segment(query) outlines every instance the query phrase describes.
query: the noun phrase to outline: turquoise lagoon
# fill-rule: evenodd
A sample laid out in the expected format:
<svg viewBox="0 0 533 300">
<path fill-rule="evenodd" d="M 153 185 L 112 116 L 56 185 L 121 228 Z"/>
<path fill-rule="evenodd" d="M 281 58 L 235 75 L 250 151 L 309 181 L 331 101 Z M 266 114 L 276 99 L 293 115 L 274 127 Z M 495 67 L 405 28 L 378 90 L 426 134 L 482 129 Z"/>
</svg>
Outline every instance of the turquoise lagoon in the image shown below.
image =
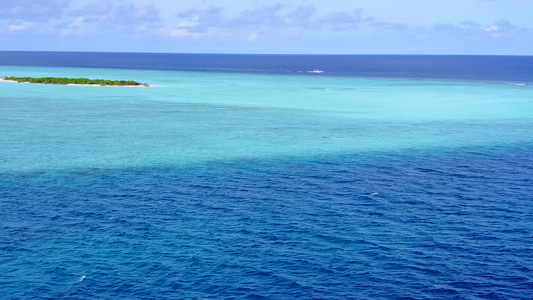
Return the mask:
<svg viewBox="0 0 533 300">
<path fill-rule="evenodd" d="M 3 133 L 0 137 L 0 172 L 25 172 L 85 168 L 125 168 L 225 162 L 244 159 L 264 159 L 427 149 L 449 149 L 465 147 L 490 147 L 533 143 L 531 131 L 533 120 L 533 86 L 477 82 L 344 78 L 317 76 L 294 76 L 134 70 L 30 67 L 0 67 L 0 74 L 22 76 L 82 77 L 112 79 L 132 79 L 161 87 L 145 88 L 98 87 L 2 83 L 0 119 Z"/>
</svg>

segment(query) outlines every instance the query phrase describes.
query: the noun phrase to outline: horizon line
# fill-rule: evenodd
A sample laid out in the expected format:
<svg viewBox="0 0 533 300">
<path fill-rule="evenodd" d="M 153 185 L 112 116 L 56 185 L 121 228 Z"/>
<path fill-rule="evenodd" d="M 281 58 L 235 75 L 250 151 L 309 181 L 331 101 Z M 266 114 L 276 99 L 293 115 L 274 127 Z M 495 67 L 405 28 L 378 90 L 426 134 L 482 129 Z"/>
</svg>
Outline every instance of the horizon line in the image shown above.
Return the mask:
<svg viewBox="0 0 533 300">
<path fill-rule="evenodd" d="M 150 51 L 146 52 L 134 51 L 98 51 L 76 50 L 0 50 L 0 52 L 25 52 L 68 53 L 106 53 L 129 54 L 166 54 L 197 55 L 247 55 L 254 56 L 252 55 L 263 56 L 495 56 L 528 57 L 533 56 L 533 54 L 415 54 L 413 53 L 409 54 L 389 53 L 385 54 L 381 53 L 380 54 L 374 53 L 328 53 L 330 54 L 322 53 L 240 53 L 236 52 L 232 53 L 226 52 L 222 52 L 218 53 L 214 52 L 154 52 Z"/>
</svg>

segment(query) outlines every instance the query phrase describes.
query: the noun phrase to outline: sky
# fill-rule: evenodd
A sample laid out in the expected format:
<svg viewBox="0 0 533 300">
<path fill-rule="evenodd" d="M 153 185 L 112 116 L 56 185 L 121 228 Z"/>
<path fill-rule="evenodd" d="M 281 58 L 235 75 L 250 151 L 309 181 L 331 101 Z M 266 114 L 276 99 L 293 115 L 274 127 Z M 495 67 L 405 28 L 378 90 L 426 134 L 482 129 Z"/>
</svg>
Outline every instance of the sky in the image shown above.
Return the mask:
<svg viewBox="0 0 533 300">
<path fill-rule="evenodd" d="M 533 0 L 309 0 L 305 1 L 245 0 L 217 1 L 213 0 L 114 0 L 0 0 L 0 51 L 92 51 L 117 52 L 220 53 L 303 54 L 469 54 L 492 55 L 533 55 Z"/>
</svg>

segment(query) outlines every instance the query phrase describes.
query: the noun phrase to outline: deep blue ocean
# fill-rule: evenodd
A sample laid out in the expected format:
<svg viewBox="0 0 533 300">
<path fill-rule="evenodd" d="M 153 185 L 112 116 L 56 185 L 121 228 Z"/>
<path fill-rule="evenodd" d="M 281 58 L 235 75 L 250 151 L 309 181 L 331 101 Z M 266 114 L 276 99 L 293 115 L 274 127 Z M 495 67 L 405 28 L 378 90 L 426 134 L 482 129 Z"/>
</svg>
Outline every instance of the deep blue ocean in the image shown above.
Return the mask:
<svg viewBox="0 0 533 300">
<path fill-rule="evenodd" d="M 323 76 L 336 76 L 382 78 L 426 79 L 468 80 L 475 81 L 524 82 L 533 82 L 533 56 L 456 56 L 420 55 L 269 55 L 217 54 L 117 53 L 57 52 L 0 52 L 0 65 L 56 67 L 107 68 L 153 70 L 208 72 L 223 72 L 257 74 L 300 75 L 316 75 L 308 72 L 314 70 L 324 70 Z"/>
<path fill-rule="evenodd" d="M 533 57 L 477 56 L 329 56 L 15 52 L 0 52 L 0 76 L 85 77 L 139 80 L 159 87 L 149 88 L 90 87 L 0 83 L 0 299 L 533 299 Z"/>
</svg>

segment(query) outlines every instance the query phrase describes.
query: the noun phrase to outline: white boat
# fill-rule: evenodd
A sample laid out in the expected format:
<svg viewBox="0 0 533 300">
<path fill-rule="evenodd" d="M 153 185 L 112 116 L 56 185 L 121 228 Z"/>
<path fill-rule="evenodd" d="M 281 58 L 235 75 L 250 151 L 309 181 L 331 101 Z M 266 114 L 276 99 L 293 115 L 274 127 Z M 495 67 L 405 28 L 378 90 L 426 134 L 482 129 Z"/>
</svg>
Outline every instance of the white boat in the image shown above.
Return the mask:
<svg viewBox="0 0 533 300">
<path fill-rule="evenodd" d="M 324 72 L 325 71 L 321 70 L 315 69 L 317 70 L 308 71 L 308 73 L 313 73 L 320 74 Z"/>
</svg>

